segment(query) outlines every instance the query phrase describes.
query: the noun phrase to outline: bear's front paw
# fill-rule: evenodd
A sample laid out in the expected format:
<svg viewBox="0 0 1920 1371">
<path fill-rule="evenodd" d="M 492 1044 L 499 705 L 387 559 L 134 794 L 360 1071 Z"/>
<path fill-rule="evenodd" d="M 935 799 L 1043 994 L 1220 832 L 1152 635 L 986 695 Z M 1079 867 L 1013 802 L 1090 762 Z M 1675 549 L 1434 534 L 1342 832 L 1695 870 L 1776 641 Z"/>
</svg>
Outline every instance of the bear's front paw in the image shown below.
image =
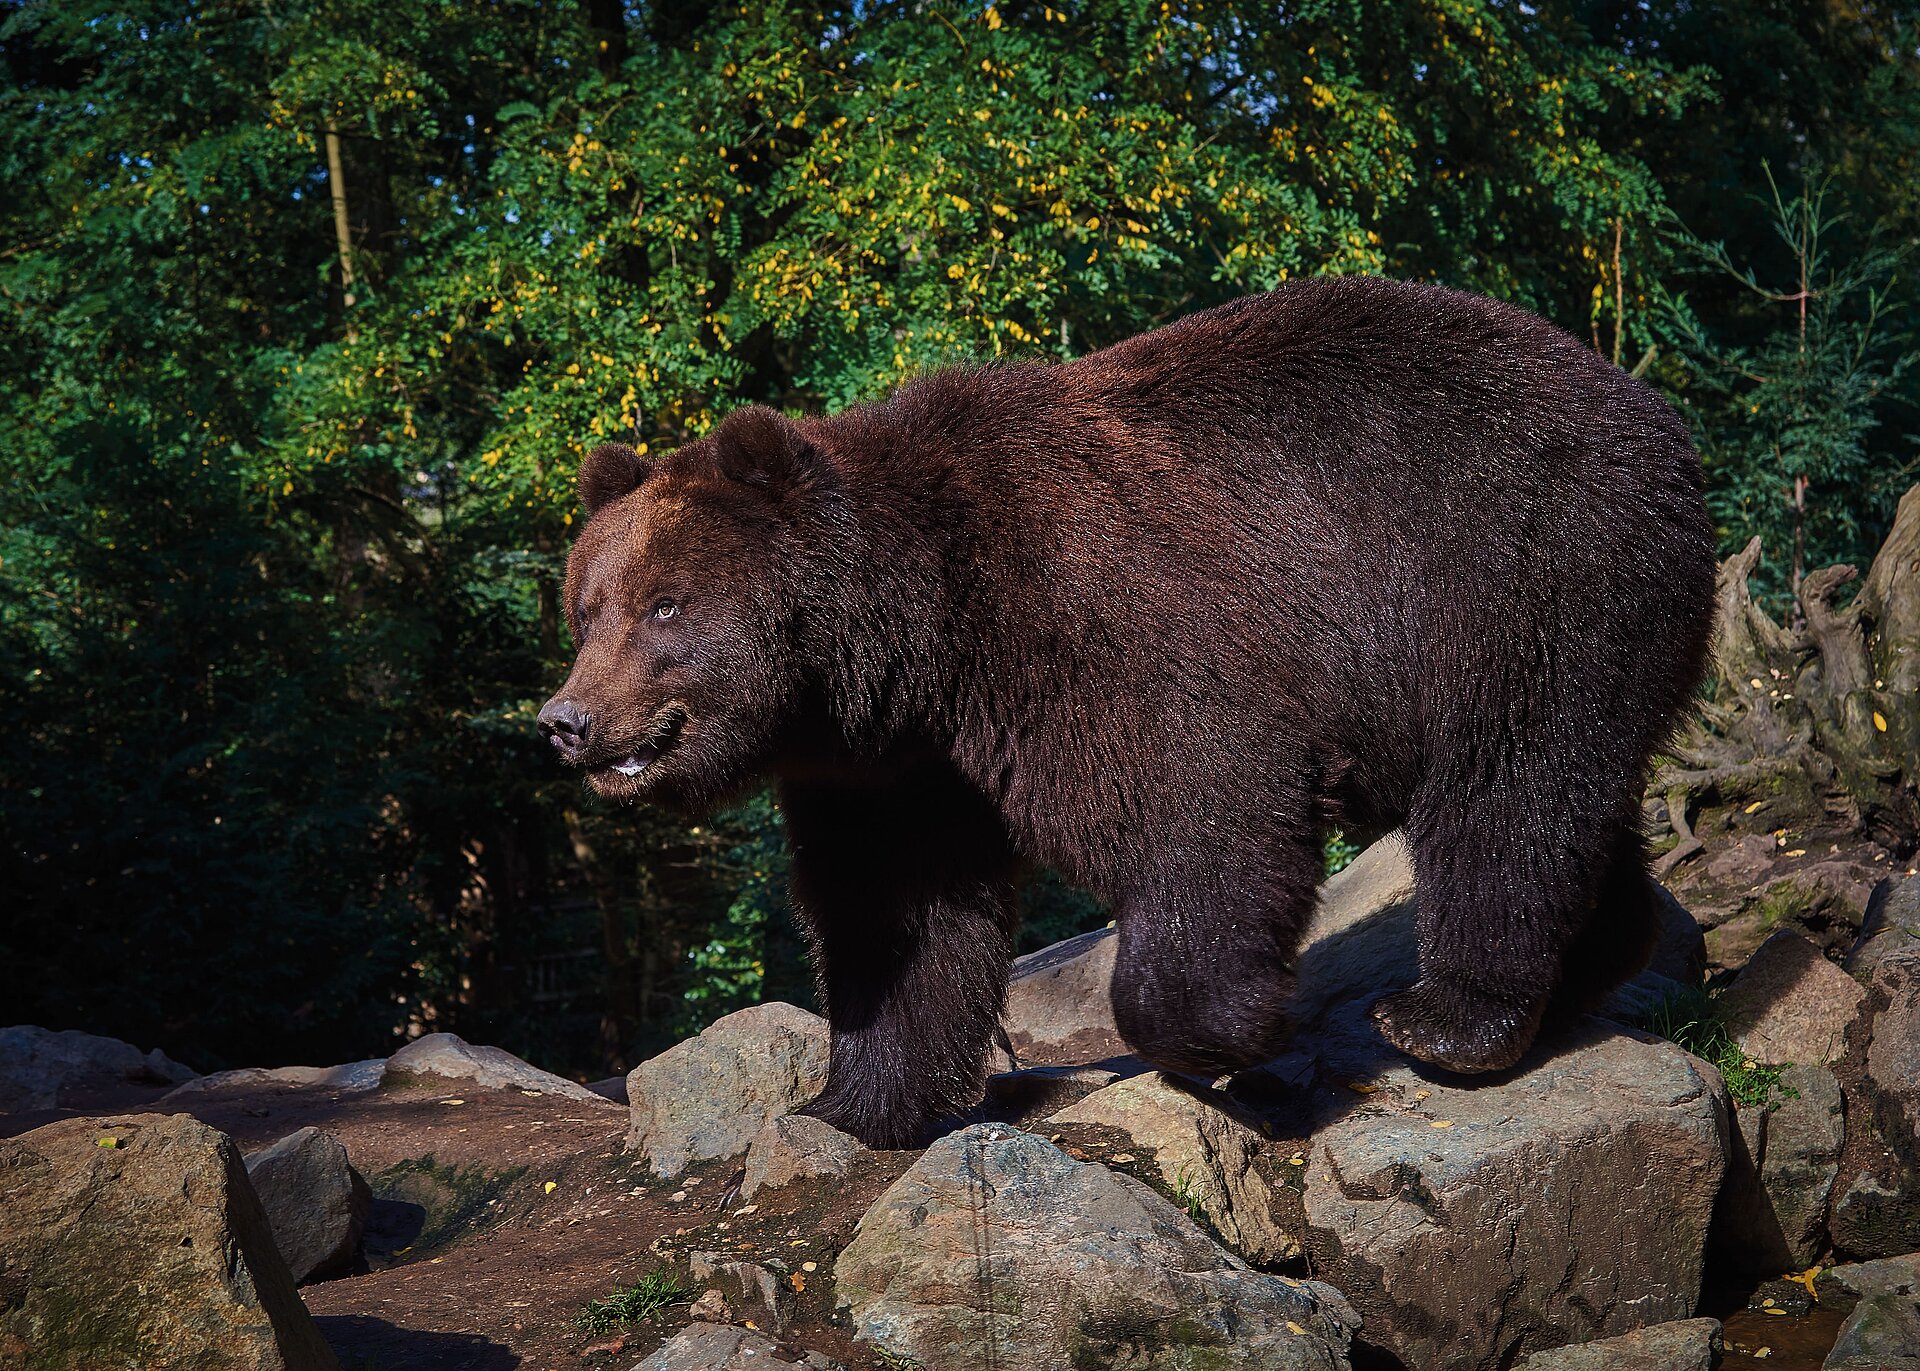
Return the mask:
<svg viewBox="0 0 1920 1371">
<path fill-rule="evenodd" d="M 1415 1059 L 1458 1072 L 1473 1074 L 1499 1071 L 1514 1065 L 1532 1044 L 1540 1023 L 1545 1003 L 1516 1003 L 1492 997 L 1454 982 L 1423 978 L 1410 989 L 1384 997 L 1374 1005 L 1370 1013 L 1388 1042 Z"/>
</svg>

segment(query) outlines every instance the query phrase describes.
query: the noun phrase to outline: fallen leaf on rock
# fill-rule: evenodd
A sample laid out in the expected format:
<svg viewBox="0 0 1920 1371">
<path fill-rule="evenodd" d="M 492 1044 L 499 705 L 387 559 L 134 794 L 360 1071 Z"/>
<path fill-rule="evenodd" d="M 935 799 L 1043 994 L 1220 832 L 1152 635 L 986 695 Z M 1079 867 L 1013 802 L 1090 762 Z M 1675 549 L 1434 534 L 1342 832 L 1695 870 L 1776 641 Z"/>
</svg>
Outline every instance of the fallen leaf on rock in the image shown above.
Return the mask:
<svg viewBox="0 0 1920 1371">
<path fill-rule="evenodd" d="M 1369 1095 L 1373 1093 L 1377 1093 L 1380 1087 L 1372 1083 L 1356 1081 L 1350 1081 L 1347 1086 L 1351 1091 L 1364 1095 Z"/>
<path fill-rule="evenodd" d="M 1304 1335 L 1305 1330 L 1301 1325 L 1291 1320 L 1285 1322 L 1286 1328 L 1295 1335 Z"/>
<path fill-rule="evenodd" d="M 1454 1122 L 1450 1120 L 1432 1120 L 1429 1125 L 1436 1129 L 1447 1129 L 1454 1126 Z"/>
<path fill-rule="evenodd" d="M 553 1181 L 547 1181 L 544 1185 L 543 1192 L 547 1194 L 553 1193 L 557 1187 L 557 1182 Z"/>
<path fill-rule="evenodd" d="M 440 1104 L 447 1106 L 457 1106 L 466 1104 L 465 1099 L 457 1098 L 447 1098 L 439 1101 Z"/>
<path fill-rule="evenodd" d="M 116 1149 L 120 1146 L 120 1142 L 117 1138 L 111 1137 L 102 1137 L 96 1141 L 96 1146 L 112 1149 Z"/>
</svg>

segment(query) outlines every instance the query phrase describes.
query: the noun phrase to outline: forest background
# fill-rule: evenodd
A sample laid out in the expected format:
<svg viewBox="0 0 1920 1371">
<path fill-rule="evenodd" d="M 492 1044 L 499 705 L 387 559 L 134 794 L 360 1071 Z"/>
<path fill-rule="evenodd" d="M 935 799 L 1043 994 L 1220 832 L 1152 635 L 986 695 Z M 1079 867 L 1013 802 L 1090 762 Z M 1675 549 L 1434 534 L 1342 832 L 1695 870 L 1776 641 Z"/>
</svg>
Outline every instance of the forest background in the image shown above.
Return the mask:
<svg viewBox="0 0 1920 1371">
<path fill-rule="evenodd" d="M 0 1021 L 83 1028 L 161 1047 L 201 1069 L 381 1055 L 407 1033 L 446 1027 L 583 1077 L 619 1070 L 735 1006 L 811 994 L 785 903 L 778 812 L 764 794 L 705 824 L 597 804 L 547 756 L 531 720 L 570 654 L 557 599 L 580 455 L 613 436 L 670 450 L 747 401 L 831 411 L 955 359 L 1072 357 L 1208 305 L 1309 273 L 1363 272 L 1437 281 L 1521 302 L 1661 388 L 1695 429 L 1724 552 L 1765 539 L 1755 589 L 1785 612 L 1802 568 L 1870 558 L 1920 460 L 1920 327 L 1911 251 L 1920 232 L 1920 5 L 1829 0 L 1472 0 L 789 5 L 599 0 L 132 0 L 117 7 L 10 0 L 0 18 L 0 904 Z M 1106 920 L 1097 903 L 1042 871 L 1026 892 L 1028 948 Z"/>
</svg>

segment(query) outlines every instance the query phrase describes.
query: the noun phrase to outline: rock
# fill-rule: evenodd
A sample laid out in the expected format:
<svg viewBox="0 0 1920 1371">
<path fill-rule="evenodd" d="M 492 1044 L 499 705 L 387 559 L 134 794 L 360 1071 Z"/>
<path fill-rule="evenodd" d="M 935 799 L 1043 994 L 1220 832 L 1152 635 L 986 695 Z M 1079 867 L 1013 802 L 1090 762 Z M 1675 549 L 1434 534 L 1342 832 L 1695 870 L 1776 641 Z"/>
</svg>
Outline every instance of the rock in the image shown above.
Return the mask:
<svg viewBox="0 0 1920 1371">
<path fill-rule="evenodd" d="M 1071 1105 L 1122 1078 L 1121 1071 L 1100 1066 L 1057 1066 L 1030 1068 L 992 1075 L 986 1080 L 985 1095 L 989 1104 L 1023 1117 L 1045 1117 Z"/>
<path fill-rule="evenodd" d="M 823 1121 L 809 1116 L 789 1114 L 767 1119 L 748 1147 L 740 1198 L 751 1199 L 761 1188 L 782 1186 L 796 1180 L 836 1178 L 845 1174 L 859 1158 L 869 1152 L 858 1140 Z"/>
<path fill-rule="evenodd" d="M 1885 1258 L 1920 1247 L 1920 1176 L 1902 1169 L 1889 1154 L 1873 1159 L 1876 1164 L 1851 1174 L 1837 1189 L 1828 1222 L 1834 1250 L 1851 1257 L 1870 1259 Z"/>
<path fill-rule="evenodd" d="M 716 1288 L 709 1288 L 689 1305 L 689 1316 L 692 1320 L 725 1324 L 733 1319 L 733 1312 L 722 1291 Z"/>
<path fill-rule="evenodd" d="M 1827 1213 L 1846 1137 L 1842 1093 L 1833 1073 L 1821 1066 L 1792 1066 L 1782 1074 L 1780 1091 L 1764 1106 L 1739 1109 L 1738 1120 L 1744 1144 L 1744 1163 L 1731 1167 L 1715 1234 L 1720 1248 L 1734 1265 L 1755 1276 L 1809 1266 L 1827 1247 Z"/>
<path fill-rule="evenodd" d="M 344 1146 L 329 1134 L 309 1125 L 244 1158 L 248 1176 L 268 1218 L 274 1241 L 296 1283 L 342 1271 L 354 1262 L 371 1208 L 371 1190 L 350 1163 Z"/>
<path fill-rule="evenodd" d="M 810 1351 L 800 1358 L 778 1355 L 781 1347 L 770 1338 L 746 1329 L 695 1321 L 634 1367 L 631 1371 L 788 1371 L 796 1364 L 820 1371 L 828 1371 L 836 1366 L 820 1353 Z"/>
<path fill-rule="evenodd" d="M 1767 939 L 1719 1000 L 1731 1035 L 1748 1056 L 1765 1063 L 1823 1064 L 1843 1054 L 1846 1031 L 1865 1005 L 1866 989 L 1797 933 L 1782 930 Z"/>
<path fill-rule="evenodd" d="M 691 1273 L 695 1282 L 716 1287 L 707 1293 L 721 1295 L 723 1304 L 738 1312 L 740 1319 L 763 1331 L 783 1333 L 796 1296 L 794 1288 L 770 1267 L 756 1263 L 730 1260 L 717 1253 L 694 1252 L 690 1255 Z"/>
<path fill-rule="evenodd" d="M 54 1031 L 26 1024 L 0 1030 L 0 1114 L 78 1104 L 77 1096 L 86 1090 L 126 1084 L 165 1086 L 191 1080 L 197 1074 L 156 1049 L 145 1054 L 122 1040 L 72 1030 Z"/>
<path fill-rule="evenodd" d="M 231 1139 L 189 1117 L 146 1114 L 111 1119 L 67 1118 L 0 1143 L 0 1355 L 25 1345 L 36 1368 L 220 1367 L 259 1371 L 338 1371 L 338 1364 L 301 1303 Z"/>
<path fill-rule="evenodd" d="M 444 1077 L 469 1082 L 482 1089 L 513 1090 L 556 1096 L 601 1107 L 609 1103 L 606 1098 L 573 1081 L 545 1072 L 498 1048 L 472 1045 L 453 1033 L 433 1033 L 411 1042 L 387 1059 L 386 1073 Z"/>
<path fill-rule="evenodd" d="M 602 1079 L 587 1083 L 587 1089 L 604 1098 L 624 1106 L 630 1103 L 627 1091 L 627 1077 L 622 1075 Z"/>
<path fill-rule="evenodd" d="M 1355 1318 L 1338 1292 L 1326 1285 L 1258 1274 L 1211 1240 L 1166 1200 L 1131 1178 L 1074 1159 L 1036 1135 L 985 1123 L 960 1130 L 935 1143 L 868 1211 L 834 1267 L 839 1304 L 850 1311 L 856 1338 L 876 1345 L 888 1361 L 904 1359 L 932 1368 L 991 1365 L 1001 1371 L 1055 1371 L 1060 1367 L 1199 1368 L 1344 1368 Z"/>
<path fill-rule="evenodd" d="M 1608 1339 L 1537 1353 L 1524 1363 L 1524 1371 L 1711 1371 L 1718 1365 L 1722 1347 L 1722 1329 L 1718 1319 L 1702 1318 L 1664 1323 Z"/>
<path fill-rule="evenodd" d="M 1833 1268 L 1820 1279 L 1834 1282 L 1860 1298 L 1840 1330 L 1822 1371 L 1920 1371 L 1920 1252 L 1896 1258 Z"/>
<path fill-rule="evenodd" d="M 1844 960 L 1846 971 L 1861 976 L 1870 976 L 1884 960 L 1897 955 L 1920 955 L 1920 877 L 1885 877 L 1877 884 L 1869 901 L 1860 934 Z"/>
<path fill-rule="evenodd" d="M 1726 1162 L 1731 1107 L 1718 1073 L 1670 1043 L 1593 1018 L 1543 1042 L 1512 1072 L 1464 1080 L 1415 1064 L 1385 1046 L 1372 1030 L 1364 999 L 1340 1007 L 1297 1037 L 1294 1052 L 1259 1073 L 1241 1073 L 1230 1092 L 1279 1142 L 1276 1155 L 1301 1158 L 1292 1187 L 1276 1196 L 1281 1222 L 1298 1233 L 1313 1270 L 1345 1292 L 1365 1321 L 1359 1338 L 1412 1368 L 1500 1368 L 1533 1351 L 1622 1334 L 1643 1325 L 1692 1316 L 1700 1293 L 1706 1240 Z"/>
<path fill-rule="evenodd" d="M 661 1178 L 677 1176 L 690 1162 L 735 1156 L 746 1149 L 767 1119 L 787 1114 L 813 1099 L 824 1086 L 829 1054 L 829 1032 L 824 1020 L 792 1005 L 775 1002 L 747 1008 L 721 1018 L 702 1032 L 635 1068 L 628 1076 L 631 1119 L 626 1149 L 643 1155 Z"/>
<path fill-rule="evenodd" d="M 375 1058 L 329 1067 L 292 1066 L 277 1068 L 242 1068 L 214 1073 L 194 1079 L 169 1092 L 156 1103 L 156 1107 L 186 1108 L 194 1101 L 225 1093 L 234 1093 L 272 1087 L 323 1089 L 345 1094 L 377 1089 L 383 1081 L 387 1064 L 386 1059 Z"/>
<path fill-rule="evenodd" d="M 1274 1216 L 1275 1195 L 1287 1182 L 1273 1173 L 1289 1169 L 1283 1160 L 1272 1157 L 1258 1132 L 1201 1099 L 1172 1078 L 1155 1072 L 1110 1085 L 1053 1116 L 1052 1123 L 1101 1125 L 1125 1131 L 1137 1147 L 1153 1150 L 1155 1166 L 1178 1200 L 1198 1208 L 1226 1244 L 1250 1260 L 1266 1264 L 1293 1260 L 1303 1254 L 1298 1232 L 1289 1232 Z"/>
<path fill-rule="evenodd" d="M 1872 989 L 1886 997 L 1886 1007 L 1874 1015 L 1865 1062 L 1866 1086 L 1872 1097 L 1872 1117 L 1879 1135 L 1908 1168 L 1920 1168 L 1920 956 L 1904 955 L 1883 958 L 1872 973 Z"/>
<path fill-rule="evenodd" d="M 1050 1062 L 1092 1062 L 1129 1052 L 1114 1023 L 1110 997 L 1110 983 L 1118 939 L 1112 927 L 1083 934 L 1019 958 L 1013 964 L 1002 1023 L 1020 1058 Z"/>
</svg>

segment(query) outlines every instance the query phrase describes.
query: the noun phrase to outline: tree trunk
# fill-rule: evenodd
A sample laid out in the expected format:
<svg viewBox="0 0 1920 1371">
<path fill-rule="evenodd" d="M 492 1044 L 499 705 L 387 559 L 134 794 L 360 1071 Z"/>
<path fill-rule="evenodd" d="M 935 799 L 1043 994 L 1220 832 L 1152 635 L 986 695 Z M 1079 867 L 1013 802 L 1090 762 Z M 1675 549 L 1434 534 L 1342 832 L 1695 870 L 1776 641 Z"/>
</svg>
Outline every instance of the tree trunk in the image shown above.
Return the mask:
<svg viewBox="0 0 1920 1371">
<path fill-rule="evenodd" d="M 335 127 L 329 122 L 324 135 L 337 251 L 340 268 L 343 314 L 351 311 L 355 301 L 351 226 L 340 139 Z M 349 341 L 355 338 L 356 332 L 350 318 L 345 327 Z"/>
<path fill-rule="evenodd" d="M 1696 803 L 1750 808 L 1764 827 L 1821 824 L 1875 839 L 1906 855 L 1920 843 L 1920 530 L 1919 484 L 1905 494 L 1885 543 L 1850 604 L 1837 608 L 1840 591 L 1859 578 L 1855 567 L 1842 565 L 1805 573 L 1794 593 L 1800 627 L 1782 627 L 1752 600 L 1747 581 L 1762 552 L 1758 538 L 1722 564 L 1719 575 L 1713 692 L 1654 777 L 1652 793 L 1666 802 L 1669 818 L 1682 843 L 1664 859 L 1668 868 L 1699 850 L 1688 812 Z"/>
</svg>

